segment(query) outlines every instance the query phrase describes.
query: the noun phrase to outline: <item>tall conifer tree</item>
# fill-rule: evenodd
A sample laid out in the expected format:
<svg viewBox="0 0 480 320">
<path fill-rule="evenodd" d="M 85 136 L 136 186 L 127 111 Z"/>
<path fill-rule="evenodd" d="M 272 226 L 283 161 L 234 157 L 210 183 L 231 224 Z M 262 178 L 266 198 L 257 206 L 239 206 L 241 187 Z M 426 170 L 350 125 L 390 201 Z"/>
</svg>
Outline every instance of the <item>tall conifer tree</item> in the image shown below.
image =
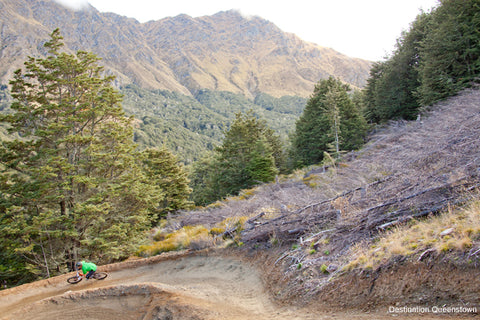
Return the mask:
<svg viewBox="0 0 480 320">
<path fill-rule="evenodd" d="M 292 157 L 294 160 L 294 166 L 299 167 L 319 163 L 323 160 L 324 152 L 332 151 L 337 152 L 344 150 L 354 150 L 362 145 L 367 129 L 365 120 L 351 99 L 348 94 L 348 86 L 331 76 L 330 78 L 319 82 L 315 87 L 314 92 L 309 100 L 301 117 L 297 120 L 295 133 L 292 139 Z"/>
<path fill-rule="evenodd" d="M 191 207 L 192 203 L 188 200 L 191 190 L 187 173 L 184 167 L 180 164 L 178 160 L 166 147 L 156 149 L 152 148 L 142 151 L 142 160 L 145 172 L 149 178 L 151 183 L 158 187 L 163 193 L 162 199 L 153 210 L 153 216 L 158 218 L 163 217 L 180 209 L 185 209 Z"/>
<path fill-rule="evenodd" d="M 442 0 L 440 6 L 433 11 L 428 33 L 423 41 L 421 50 L 422 62 L 420 75 L 421 79 L 421 85 L 419 89 L 422 104 L 427 105 L 456 93 L 473 82 L 479 82 L 480 68 L 480 0 Z"/>
<path fill-rule="evenodd" d="M 67 264 L 79 258 L 90 258 L 98 262 L 105 262 L 130 254 L 149 225 L 149 208 L 160 201 L 158 188 L 151 186 L 137 163 L 131 123 L 132 119 L 126 117 L 120 105 L 121 96 L 111 85 L 113 77 L 103 75 L 103 68 L 97 64 L 99 59 L 92 53 L 79 51 L 74 55 L 59 51 L 64 43 L 58 29 L 51 34 L 51 40 L 44 44 L 49 53 L 46 58 L 29 58 L 25 65 L 26 71 L 17 70 L 11 84 L 14 101 L 11 107 L 14 112 L 1 119 L 9 123 L 11 132 L 18 133 L 22 139 L 3 142 L 0 151 L 0 169 L 6 182 L 1 184 L 2 220 L 0 233 L 10 240 L 11 249 L 22 256 L 26 264 L 33 271 L 46 276 L 59 271 L 64 271 Z"/>
<path fill-rule="evenodd" d="M 226 196 L 238 194 L 240 190 L 252 187 L 260 183 L 273 181 L 279 171 L 277 161 L 284 163 L 280 140 L 268 126 L 265 122 L 256 118 L 251 110 L 245 114 L 238 113 L 229 130 L 225 132 L 225 137 L 221 146 L 217 147 L 214 153 L 205 158 L 194 166 L 194 171 L 192 175 L 193 189 L 193 198 L 197 204 L 209 204 Z"/>
</svg>

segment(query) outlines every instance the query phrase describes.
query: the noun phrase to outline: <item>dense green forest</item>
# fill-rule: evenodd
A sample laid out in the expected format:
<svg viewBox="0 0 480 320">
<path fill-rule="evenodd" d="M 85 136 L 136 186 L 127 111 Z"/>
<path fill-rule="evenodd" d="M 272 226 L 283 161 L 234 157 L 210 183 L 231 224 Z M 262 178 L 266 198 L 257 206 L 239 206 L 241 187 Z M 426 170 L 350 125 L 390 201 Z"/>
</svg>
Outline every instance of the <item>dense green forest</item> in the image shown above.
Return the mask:
<svg viewBox="0 0 480 320">
<path fill-rule="evenodd" d="M 296 123 L 296 128 L 295 133 L 292 137 L 292 145 L 290 153 L 291 162 L 293 167 L 301 167 L 322 162 L 325 153 L 330 152 L 338 159 L 342 151 L 349 151 L 357 149 L 363 145 L 366 135 L 368 127 L 366 122 L 361 112 L 359 104 L 355 104 L 354 99 L 348 93 L 351 89 L 339 80 L 330 77 L 329 79 L 320 81 L 315 87 L 314 92 L 307 104 L 303 113 Z"/>
<path fill-rule="evenodd" d="M 188 96 L 168 91 L 143 89 L 133 85 L 127 85 L 120 90 L 123 95 L 123 107 L 127 114 L 134 115 L 137 120 L 135 127 L 135 141 L 142 147 L 154 147 L 162 144 L 177 155 L 185 164 L 190 164 L 196 161 L 207 151 L 211 151 L 221 144 L 224 134 L 234 119 L 236 113 L 241 112 L 253 111 L 256 117 L 264 119 L 267 123 L 280 137 L 284 141 L 288 141 L 288 136 L 294 129 L 295 120 L 301 113 L 305 105 L 306 99 L 300 97 L 288 96 L 277 98 L 261 93 L 252 101 L 239 94 L 206 90 L 201 90 L 194 96 Z"/>
<path fill-rule="evenodd" d="M 205 205 L 260 183 L 273 181 L 275 176 L 303 166 L 322 163 L 327 152 L 334 160 L 347 151 L 361 148 L 370 126 L 393 119 L 415 119 L 424 107 L 454 94 L 463 88 L 478 85 L 480 70 L 480 0 L 444 0 L 429 13 L 421 13 L 398 40 L 397 47 L 391 56 L 373 66 L 366 89 L 354 92 L 336 78 L 320 79 L 309 99 L 294 97 L 276 98 L 259 93 L 253 101 L 234 93 L 199 90 L 194 97 L 171 92 L 145 89 L 130 85 L 117 90 L 112 86 L 113 77 L 107 76 L 93 53 L 78 51 L 75 55 L 62 52 L 62 39 L 57 29 L 45 45 L 50 55 L 43 58 L 28 58 L 24 70 L 17 70 L 11 82 L 10 93 L 5 85 L 0 88 L 1 128 L 0 165 L 0 277 L 16 284 L 65 272 L 79 256 L 101 263 L 122 259 L 132 254 L 145 237 L 145 232 L 157 223 L 159 218 L 177 210 L 188 208 L 194 203 Z"/>
<path fill-rule="evenodd" d="M 186 164 L 191 164 L 202 157 L 205 152 L 210 151 L 221 144 L 225 131 L 234 119 L 236 113 L 241 112 L 253 111 L 257 118 L 264 119 L 283 141 L 288 141 L 288 137 L 294 130 L 296 120 L 303 110 L 307 99 L 296 96 L 286 96 L 278 98 L 260 92 L 253 101 L 239 94 L 206 90 L 201 90 L 194 96 L 189 96 L 175 92 L 160 90 L 148 90 L 131 84 L 118 88 L 123 97 L 122 106 L 127 115 L 134 115 L 134 141 L 142 148 L 164 146 L 178 156 L 179 160 Z M 7 111 L 11 100 L 7 86 L 3 84 L 0 88 L 0 112 Z"/>
<path fill-rule="evenodd" d="M 480 65 L 480 0 L 444 0 L 429 13 L 421 13 L 411 24 L 409 30 L 404 32 L 397 42 L 396 49 L 388 59 L 377 63 L 372 67 L 365 93 L 365 114 L 368 120 L 377 123 L 399 118 L 408 119 L 414 119 L 422 108 L 456 93 L 463 88 L 472 86 L 479 83 Z"/>
<path fill-rule="evenodd" d="M 192 198 L 196 204 L 205 205 L 221 199 L 226 196 L 238 194 L 239 190 L 250 188 L 260 183 L 273 181 L 276 175 L 286 169 L 284 147 L 279 137 L 275 134 L 274 130 L 268 127 L 265 121 L 259 120 L 251 111 L 246 113 L 237 113 L 234 121 L 225 135 L 222 145 L 193 165 L 193 172 L 191 176 L 191 184 L 193 188 Z"/>
</svg>

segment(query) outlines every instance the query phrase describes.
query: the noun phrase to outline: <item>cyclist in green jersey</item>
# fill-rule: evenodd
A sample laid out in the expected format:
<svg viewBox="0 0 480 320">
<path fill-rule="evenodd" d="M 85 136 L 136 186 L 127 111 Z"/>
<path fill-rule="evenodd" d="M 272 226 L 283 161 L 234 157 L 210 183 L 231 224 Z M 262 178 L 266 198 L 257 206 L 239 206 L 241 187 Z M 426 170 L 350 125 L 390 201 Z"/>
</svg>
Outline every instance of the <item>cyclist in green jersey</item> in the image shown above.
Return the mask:
<svg viewBox="0 0 480 320">
<path fill-rule="evenodd" d="M 93 263 L 82 261 L 76 263 L 77 270 L 81 270 L 80 276 L 81 275 L 85 275 L 86 279 L 90 279 L 95 272 L 96 272 L 97 266 Z"/>
</svg>

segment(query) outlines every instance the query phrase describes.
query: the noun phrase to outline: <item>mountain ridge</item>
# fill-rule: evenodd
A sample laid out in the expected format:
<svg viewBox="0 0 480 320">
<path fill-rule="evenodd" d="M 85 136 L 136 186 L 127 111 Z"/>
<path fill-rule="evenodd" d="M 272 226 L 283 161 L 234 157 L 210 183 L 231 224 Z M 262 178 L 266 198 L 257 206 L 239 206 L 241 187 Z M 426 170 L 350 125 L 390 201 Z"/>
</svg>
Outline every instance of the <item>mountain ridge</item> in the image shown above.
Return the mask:
<svg viewBox="0 0 480 320">
<path fill-rule="evenodd" d="M 293 34 L 284 32 L 271 22 L 257 16 L 246 18 L 236 10 L 222 11 L 213 15 L 194 18 L 184 14 L 159 20 L 141 23 L 134 19 L 112 13 L 103 13 L 91 6 L 75 11 L 65 7 L 52 0 L 0 0 L 0 18 L 1 16 L 0 83 L 7 83 L 15 69 L 19 68 L 28 56 L 33 56 L 43 51 L 42 44 L 49 38 L 48 34 L 57 27 L 61 30 L 67 49 L 72 51 L 83 50 L 94 52 L 103 59 L 102 63 L 108 71 L 117 76 L 116 85 L 136 84 L 144 88 L 174 91 L 193 96 L 202 89 L 240 93 L 250 98 L 261 92 L 277 97 L 288 95 L 309 96 L 318 80 L 333 75 L 356 87 L 362 87 L 367 79 L 371 62 L 346 56 L 334 50 L 304 41 Z"/>
</svg>

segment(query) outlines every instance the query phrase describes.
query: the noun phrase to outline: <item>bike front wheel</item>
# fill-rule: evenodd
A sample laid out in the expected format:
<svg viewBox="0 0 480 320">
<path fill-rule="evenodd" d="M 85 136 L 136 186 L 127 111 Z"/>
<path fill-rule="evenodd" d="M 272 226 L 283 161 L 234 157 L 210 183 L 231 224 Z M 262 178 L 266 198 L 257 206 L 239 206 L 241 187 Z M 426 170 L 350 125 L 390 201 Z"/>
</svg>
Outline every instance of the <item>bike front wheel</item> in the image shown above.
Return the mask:
<svg viewBox="0 0 480 320">
<path fill-rule="evenodd" d="M 82 277 L 80 276 L 73 276 L 75 277 L 71 277 L 67 279 L 67 282 L 71 284 L 75 284 L 81 281 L 82 279 Z"/>
<path fill-rule="evenodd" d="M 97 280 L 101 280 L 105 279 L 108 275 L 107 273 L 103 272 L 95 272 L 92 277 L 93 278 Z"/>
</svg>

